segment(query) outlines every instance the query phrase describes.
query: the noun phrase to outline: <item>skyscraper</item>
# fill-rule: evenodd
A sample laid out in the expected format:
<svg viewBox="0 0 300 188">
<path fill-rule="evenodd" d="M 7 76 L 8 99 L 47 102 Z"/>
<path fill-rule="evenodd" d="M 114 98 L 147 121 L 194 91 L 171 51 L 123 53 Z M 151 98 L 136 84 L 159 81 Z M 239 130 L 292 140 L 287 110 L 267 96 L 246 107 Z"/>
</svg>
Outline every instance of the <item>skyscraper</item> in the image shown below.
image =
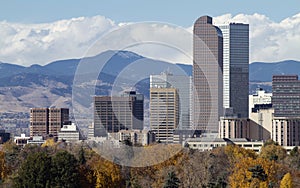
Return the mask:
<svg viewBox="0 0 300 188">
<path fill-rule="evenodd" d="M 106 132 L 117 132 L 120 130 L 128 129 L 132 130 L 133 129 L 137 129 L 142 130 L 143 128 L 144 112 L 143 114 L 144 106 L 144 98 L 142 94 L 138 94 L 134 91 L 130 91 L 121 96 L 94 96 L 94 136 L 97 137 L 102 136 L 106 136 Z"/>
<path fill-rule="evenodd" d="M 205 130 L 207 131 L 218 132 L 218 124 L 219 118 L 223 113 L 223 75 L 223 38 L 221 30 L 217 27 L 212 24 L 212 18 L 208 16 L 202 16 L 195 22 L 193 31 L 194 35 L 193 42 L 193 83 L 194 87 L 193 120 L 193 125 L 195 129 Z"/>
<path fill-rule="evenodd" d="M 192 82 L 191 77 L 184 75 L 174 75 L 170 73 L 165 72 L 159 75 L 150 75 L 150 88 L 176 88 L 178 93 L 179 103 L 179 120 L 178 129 L 190 129 L 190 104 L 191 88 L 191 84 Z"/>
<path fill-rule="evenodd" d="M 274 117 L 289 117 L 300 118 L 300 82 L 297 75 L 275 75 L 273 76 L 272 85 L 272 92 L 273 94 L 272 99 L 272 103 L 274 110 Z"/>
<path fill-rule="evenodd" d="M 150 127 L 152 131 L 156 134 L 156 138 L 157 142 L 158 140 L 164 143 L 173 143 L 173 134 L 175 129 L 177 128 L 179 120 L 178 105 L 178 96 L 177 89 L 173 88 L 150 88 Z"/>
<path fill-rule="evenodd" d="M 223 103 L 225 109 L 231 109 L 231 110 L 235 116 L 243 118 L 247 118 L 249 114 L 248 109 L 249 101 L 248 97 L 249 93 L 249 25 L 240 23 L 232 23 L 218 26 L 221 30 L 223 35 Z"/>
<path fill-rule="evenodd" d="M 69 109 L 65 108 L 31 108 L 30 111 L 30 136 L 42 136 L 46 137 L 50 135 L 51 135 L 57 139 L 58 133 L 61 128 L 65 123 L 69 123 Z"/>
<path fill-rule="evenodd" d="M 274 75 L 272 82 L 272 89 L 273 93 L 272 100 L 272 104 L 274 109 L 274 113 L 272 121 L 272 139 L 277 142 L 281 145 L 286 146 L 298 146 L 300 143 L 300 82 L 297 75 Z"/>
</svg>

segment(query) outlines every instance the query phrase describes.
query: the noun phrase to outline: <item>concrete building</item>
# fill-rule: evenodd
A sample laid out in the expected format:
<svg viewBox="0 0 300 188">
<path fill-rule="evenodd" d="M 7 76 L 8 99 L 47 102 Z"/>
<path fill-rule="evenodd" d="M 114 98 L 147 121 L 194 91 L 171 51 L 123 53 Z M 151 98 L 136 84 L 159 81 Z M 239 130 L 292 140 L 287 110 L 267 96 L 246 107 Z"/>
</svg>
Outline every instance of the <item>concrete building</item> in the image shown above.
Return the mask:
<svg viewBox="0 0 300 188">
<path fill-rule="evenodd" d="M 222 117 L 220 118 L 219 131 L 219 137 L 222 138 L 230 138 L 228 139 L 235 138 L 249 138 L 251 137 L 250 132 L 250 120 L 247 118 L 229 117 Z"/>
<path fill-rule="evenodd" d="M 250 136 L 251 139 L 260 140 L 267 140 L 272 138 L 271 134 L 272 130 L 272 121 L 274 110 L 272 107 L 272 104 L 264 104 L 258 105 L 260 104 L 255 104 L 255 106 L 250 114 L 250 118 L 251 122 L 250 121 L 251 127 L 250 132 L 251 138 Z"/>
<path fill-rule="evenodd" d="M 218 147 L 223 147 L 229 145 L 237 145 L 246 149 L 250 149 L 253 150 L 258 153 L 260 152 L 262 147 L 264 143 L 261 141 L 252 141 L 248 139 L 244 138 L 236 139 L 220 138 L 212 139 L 204 137 L 200 138 L 192 138 L 187 140 L 185 144 L 185 146 L 190 148 L 192 149 L 196 149 L 202 151 L 208 151 Z"/>
<path fill-rule="evenodd" d="M 299 129 L 300 123 L 300 82 L 297 75 L 274 75 L 272 82 L 272 92 L 273 90 L 272 104 L 274 109 L 274 113 L 272 123 L 272 139 L 278 143 L 283 146 L 298 146 L 300 141 L 300 127 Z"/>
<path fill-rule="evenodd" d="M 75 142 L 80 140 L 81 139 L 79 130 L 78 130 L 77 126 L 73 123 L 70 125 L 64 125 L 60 130 L 58 133 L 58 138 L 59 142 L 61 140 L 68 142 Z"/>
<path fill-rule="evenodd" d="M 176 144 L 181 144 L 187 140 L 187 139 L 192 138 L 196 138 L 201 136 L 202 135 L 202 131 L 200 130 L 185 130 L 175 129 L 173 135 L 173 143 Z"/>
<path fill-rule="evenodd" d="M 60 129 L 64 124 L 69 122 L 69 109 L 65 108 L 31 108 L 30 111 L 30 137 L 37 136 L 41 136 L 45 137 L 52 136 L 57 139 L 57 134 Z"/>
<path fill-rule="evenodd" d="M 153 131 L 147 130 L 121 130 L 117 133 L 109 133 L 109 138 L 115 139 L 121 141 L 129 140 L 135 146 L 139 145 L 144 146 L 148 145 L 155 142 L 156 141 L 155 134 Z"/>
<path fill-rule="evenodd" d="M 33 136 L 33 137 L 28 140 L 27 139 L 27 144 L 34 144 L 41 145 L 45 143 L 45 141 L 42 136 Z"/>
<path fill-rule="evenodd" d="M 173 88 L 150 88 L 150 128 L 156 135 L 156 140 L 165 143 L 173 143 L 173 136 L 174 130 L 178 127 L 179 119 L 179 113 L 178 94 L 177 89 Z"/>
<path fill-rule="evenodd" d="M 240 23 L 228 23 L 230 24 L 218 25 L 221 30 L 223 35 L 223 103 L 225 110 L 230 109 L 237 117 L 242 118 L 248 118 L 248 103 L 249 87 L 249 25 Z"/>
<path fill-rule="evenodd" d="M 94 96 L 94 137 L 105 136 L 109 133 L 114 132 L 118 132 L 119 130 L 130 129 L 128 130 L 136 129 L 143 130 L 144 110 L 144 98 L 142 94 L 138 94 L 134 91 L 130 91 L 121 96 Z"/>
<path fill-rule="evenodd" d="M 190 115 L 191 117 L 191 108 L 190 101 L 191 103 L 192 82 L 191 77 L 184 75 L 174 75 L 170 73 L 165 72 L 159 75 L 150 75 L 150 88 L 176 88 L 178 92 L 179 100 L 179 121 L 178 128 L 183 130 L 191 128 L 190 123 L 191 125 Z"/>
<path fill-rule="evenodd" d="M 14 137 L 14 141 L 16 144 L 16 145 L 24 147 L 27 143 L 27 141 L 31 139 L 31 137 L 27 137 L 25 134 L 21 134 L 21 136 L 16 136 Z"/>
<path fill-rule="evenodd" d="M 256 104 L 257 105 L 265 104 L 267 105 L 272 104 L 272 93 L 266 93 L 265 90 L 264 90 L 260 88 L 259 87 L 256 91 L 256 93 L 252 95 L 249 95 L 249 117 L 252 111 L 252 108 L 254 108 Z"/>
<path fill-rule="evenodd" d="M 274 75 L 272 81 L 272 91 L 273 95 L 272 100 L 272 104 L 274 108 L 274 117 L 287 117 L 300 118 L 300 82 L 297 75 Z"/>
<path fill-rule="evenodd" d="M 194 88 L 193 103 L 193 123 L 194 129 L 203 130 L 210 132 L 218 132 L 218 127 L 219 117 L 223 115 L 223 37 L 220 29 L 212 24 L 212 18 L 208 16 L 203 16 L 195 21 L 193 32 L 194 36 L 193 41 L 193 84 Z"/>
<path fill-rule="evenodd" d="M 300 118 L 284 117 L 273 117 L 272 124 L 272 139 L 280 145 L 283 146 L 299 146 L 300 142 Z"/>
<path fill-rule="evenodd" d="M 58 133 L 63 126 L 63 125 L 68 123 L 69 121 L 69 109 L 65 108 L 49 108 L 49 135 L 51 135 L 57 139 Z"/>
</svg>

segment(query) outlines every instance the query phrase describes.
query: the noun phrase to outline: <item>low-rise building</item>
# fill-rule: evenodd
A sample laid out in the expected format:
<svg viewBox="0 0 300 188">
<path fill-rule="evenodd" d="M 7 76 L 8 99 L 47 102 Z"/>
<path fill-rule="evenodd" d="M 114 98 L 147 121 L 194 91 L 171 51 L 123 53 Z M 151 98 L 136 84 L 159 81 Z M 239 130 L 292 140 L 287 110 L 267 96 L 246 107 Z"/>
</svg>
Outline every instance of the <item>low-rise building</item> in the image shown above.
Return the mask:
<svg viewBox="0 0 300 188">
<path fill-rule="evenodd" d="M 223 138 L 203 137 L 199 137 L 201 138 L 193 138 L 187 139 L 185 143 L 184 144 L 185 147 L 188 147 L 192 149 L 196 149 L 202 151 L 208 151 L 218 147 L 221 147 L 229 145 L 237 145 L 246 149 L 250 149 L 258 153 L 259 152 L 261 151 L 261 147 L 263 146 L 264 142 L 262 141 L 254 141 L 244 138 L 233 139 Z"/>
<path fill-rule="evenodd" d="M 155 134 L 153 131 L 147 130 L 120 130 L 119 132 L 115 133 L 109 133 L 109 139 L 113 139 L 121 141 L 129 140 L 133 145 L 141 145 L 143 146 L 148 145 L 154 142 L 155 142 Z"/>
<path fill-rule="evenodd" d="M 62 140 L 68 142 L 75 142 L 80 140 L 80 135 L 79 131 L 77 127 L 73 122 L 71 125 L 63 125 L 63 126 L 58 133 L 58 140 Z"/>
<path fill-rule="evenodd" d="M 15 136 L 14 139 L 14 143 L 15 141 L 16 145 L 21 146 L 25 146 L 26 145 L 28 140 L 30 140 L 31 137 L 27 137 L 25 134 L 21 134 L 21 136 Z"/>
</svg>

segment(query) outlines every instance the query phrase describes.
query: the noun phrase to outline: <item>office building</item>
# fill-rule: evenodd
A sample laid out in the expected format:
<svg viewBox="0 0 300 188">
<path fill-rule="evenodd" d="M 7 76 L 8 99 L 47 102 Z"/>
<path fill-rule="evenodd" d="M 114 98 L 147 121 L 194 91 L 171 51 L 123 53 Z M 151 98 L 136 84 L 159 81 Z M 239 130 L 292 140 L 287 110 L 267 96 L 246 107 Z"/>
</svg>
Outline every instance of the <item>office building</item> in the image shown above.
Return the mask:
<svg viewBox="0 0 300 188">
<path fill-rule="evenodd" d="M 30 137 L 37 136 L 41 136 L 45 137 L 52 136 L 57 139 L 57 134 L 60 129 L 64 124 L 69 122 L 69 109 L 65 108 L 31 108 L 30 111 Z"/>
<path fill-rule="evenodd" d="M 125 92 L 122 96 L 94 96 L 94 137 L 107 136 L 107 133 L 116 132 L 126 129 L 130 130 L 134 129 L 143 130 L 144 110 L 144 98 L 142 94 L 137 94 L 134 90 L 129 92 Z"/>
<path fill-rule="evenodd" d="M 182 130 L 190 129 L 192 127 L 190 126 L 191 122 L 190 117 L 191 115 L 190 110 L 191 112 L 190 102 L 192 89 L 191 86 L 192 82 L 191 77 L 184 75 L 174 75 L 170 73 L 165 72 L 159 75 L 150 75 L 150 88 L 176 88 L 178 93 L 179 99 L 179 123 L 177 127 Z"/>
<path fill-rule="evenodd" d="M 275 75 L 273 76 L 272 85 L 272 92 L 273 94 L 272 99 L 272 103 L 274 110 L 274 117 L 287 117 L 300 118 L 300 82 L 297 75 Z"/>
<path fill-rule="evenodd" d="M 193 84 L 194 88 L 193 103 L 193 123 L 194 129 L 203 130 L 210 132 L 218 132 L 218 125 L 219 117 L 223 115 L 223 45 L 223 37 L 220 29 L 212 24 L 212 18 L 208 16 L 202 16 L 195 22 L 193 31 L 194 35 L 193 42 Z"/>
<path fill-rule="evenodd" d="M 229 23 L 231 24 L 221 25 L 217 26 L 221 29 L 223 36 L 223 103 L 225 110 L 228 109 L 239 118 L 248 118 L 248 110 L 249 101 L 248 103 L 249 87 L 249 25 L 240 23 Z"/>
<path fill-rule="evenodd" d="M 249 115 L 251 114 L 252 110 L 252 108 L 255 108 L 255 105 L 271 105 L 272 103 L 271 98 L 272 100 L 272 93 L 266 93 L 266 91 L 261 88 L 258 88 L 255 93 L 256 94 L 250 95 L 249 96 Z"/>
<path fill-rule="evenodd" d="M 135 146 L 145 146 L 155 142 L 156 141 L 154 132 L 149 130 L 120 130 L 119 132 L 115 133 L 109 133 L 109 136 L 108 136 L 110 140 L 115 139 L 115 140 L 124 141 L 128 140 L 129 141 Z"/>
<path fill-rule="evenodd" d="M 278 143 L 283 146 L 298 146 L 300 141 L 300 82 L 297 75 L 274 75 L 272 81 L 272 89 L 273 93 L 272 100 L 272 104 L 274 109 L 274 113 L 272 123 L 272 139 Z"/>
<path fill-rule="evenodd" d="M 63 126 L 58 133 L 58 140 L 60 140 L 68 142 L 75 142 L 81 140 L 79 131 L 77 127 L 73 122 L 72 124 L 68 125 L 63 125 Z"/>
<path fill-rule="evenodd" d="M 63 126 L 65 124 L 69 123 L 69 109 L 65 108 L 49 108 L 49 135 L 51 135 L 57 139 L 58 133 Z"/>
<path fill-rule="evenodd" d="M 222 117 L 220 118 L 219 131 L 219 137 L 222 138 L 250 138 L 250 120 L 247 118 L 229 117 Z"/>
<path fill-rule="evenodd" d="M 177 89 L 173 88 L 150 88 L 150 128 L 156 135 L 156 140 L 165 143 L 173 143 L 173 135 L 174 131 L 177 127 L 179 122 L 179 107 L 178 100 L 179 102 L 178 96 Z"/>
</svg>

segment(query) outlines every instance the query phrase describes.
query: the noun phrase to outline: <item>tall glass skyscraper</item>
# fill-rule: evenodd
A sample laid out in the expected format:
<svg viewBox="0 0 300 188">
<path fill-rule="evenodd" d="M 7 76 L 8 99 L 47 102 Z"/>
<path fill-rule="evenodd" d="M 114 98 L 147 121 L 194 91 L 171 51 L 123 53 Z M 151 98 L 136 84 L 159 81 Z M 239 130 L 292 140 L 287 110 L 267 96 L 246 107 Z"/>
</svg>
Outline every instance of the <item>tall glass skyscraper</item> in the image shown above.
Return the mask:
<svg viewBox="0 0 300 188">
<path fill-rule="evenodd" d="M 249 25 L 240 23 L 231 23 L 224 25 L 217 26 L 222 30 L 223 38 L 223 100 L 224 108 L 231 113 L 231 115 L 236 115 L 242 118 L 248 118 L 248 109 L 249 101 L 248 97 L 249 93 Z"/>
<path fill-rule="evenodd" d="M 212 24 L 212 18 L 208 16 L 202 16 L 195 22 L 193 31 L 194 35 L 193 42 L 193 82 L 194 88 L 193 117 L 193 123 L 194 129 L 203 130 L 211 132 L 218 132 L 218 125 L 219 117 L 223 115 L 223 67 L 223 37 L 220 29 Z"/>
</svg>

